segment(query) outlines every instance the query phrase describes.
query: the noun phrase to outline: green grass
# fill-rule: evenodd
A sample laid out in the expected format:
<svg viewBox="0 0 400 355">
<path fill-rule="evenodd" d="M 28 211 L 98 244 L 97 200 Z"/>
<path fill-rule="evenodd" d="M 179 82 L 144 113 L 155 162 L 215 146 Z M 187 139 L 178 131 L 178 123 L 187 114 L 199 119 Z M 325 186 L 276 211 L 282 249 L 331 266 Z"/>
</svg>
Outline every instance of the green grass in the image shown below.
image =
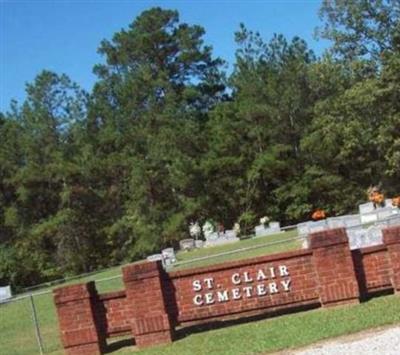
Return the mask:
<svg viewBox="0 0 400 355">
<path fill-rule="evenodd" d="M 221 263 L 226 261 L 239 260 L 263 255 L 270 254 L 292 250 L 299 249 L 301 245 L 299 240 L 295 240 L 278 244 L 268 245 L 264 244 L 273 243 L 293 238 L 297 236 L 297 230 L 294 230 L 268 236 L 243 240 L 239 243 L 235 243 L 213 247 L 198 249 L 188 252 L 181 251 L 177 253 L 177 262 L 185 262 L 207 256 L 216 256 L 205 260 L 201 260 L 169 268 L 170 271 L 186 268 L 204 266 Z M 230 254 L 222 256 L 217 255 L 224 252 L 228 252 L 243 248 L 248 248 L 250 247 L 254 247 L 254 249 Z"/>
<path fill-rule="evenodd" d="M 327 309 L 320 309 L 262 320 L 189 335 L 167 346 L 150 348 L 136 353 L 142 355 L 162 354 L 166 355 L 221 354 L 233 355 L 238 354 L 258 354 L 292 348 L 302 347 L 324 339 L 345 335 L 380 326 L 400 323 L 400 296 L 386 296 L 373 299 L 368 302 L 353 306 L 345 306 Z M 127 354 L 132 351 L 133 347 L 128 347 L 116 352 L 120 354 Z"/>
</svg>

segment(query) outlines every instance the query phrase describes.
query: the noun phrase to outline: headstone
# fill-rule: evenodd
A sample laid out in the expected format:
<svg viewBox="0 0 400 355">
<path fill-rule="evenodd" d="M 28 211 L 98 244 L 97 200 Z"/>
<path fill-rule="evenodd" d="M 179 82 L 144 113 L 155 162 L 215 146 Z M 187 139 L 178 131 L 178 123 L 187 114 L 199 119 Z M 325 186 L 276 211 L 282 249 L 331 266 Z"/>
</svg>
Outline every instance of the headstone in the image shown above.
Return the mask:
<svg viewBox="0 0 400 355">
<path fill-rule="evenodd" d="M 370 212 L 372 213 L 361 214 L 360 219 L 361 219 L 361 223 L 363 224 L 376 222 L 378 219 L 378 214 L 375 212 Z"/>
<path fill-rule="evenodd" d="M 274 234 L 281 233 L 282 233 L 280 226 L 280 222 L 273 221 L 269 223 L 268 227 L 264 227 L 266 226 L 261 224 L 255 227 L 255 236 L 257 237 L 261 237 Z"/>
<path fill-rule="evenodd" d="M 210 233 L 205 236 L 207 242 L 208 241 L 216 241 L 218 239 L 219 235 L 219 233 L 217 232 L 214 232 Z"/>
<path fill-rule="evenodd" d="M 273 221 L 269 223 L 269 229 L 271 232 L 272 233 L 277 233 L 281 231 L 280 224 L 280 222 Z"/>
<path fill-rule="evenodd" d="M 224 234 L 223 235 L 224 238 L 228 239 L 232 239 L 237 237 L 236 232 L 233 230 L 226 230 Z"/>
<path fill-rule="evenodd" d="M 371 202 L 367 202 L 369 203 L 360 204 L 359 207 L 359 212 L 361 215 L 366 214 L 372 212 L 374 212 L 375 208 L 373 203 Z"/>
<path fill-rule="evenodd" d="M 195 243 L 194 239 L 188 238 L 190 239 L 184 239 L 179 242 L 180 248 L 182 250 L 187 251 L 193 249 L 195 247 Z"/>
<path fill-rule="evenodd" d="M 385 199 L 385 207 L 392 207 L 390 208 L 394 207 L 392 204 L 392 199 Z"/>
<path fill-rule="evenodd" d="M 258 237 L 264 236 L 268 234 L 267 227 L 266 229 L 264 225 L 259 225 L 255 227 L 255 236 Z"/>
<path fill-rule="evenodd" d="M 380 220 L 388 218 L 392 216 L 393 212 L 392 213 L 393 209 L 392 207 L 385 207 L 377 210 L 377 219 Z"/>
<path fill-rule="evenodd" d="M 211 238 L 205 238 L 207 239 L 204 245 L 206 247 L 228 244 L 232 243 L 237 242 L 240 240 L 237 236 L 235 231 L 233 230 L 227 230 L 224 232 L 216 233 L 214 234 L 216 235 Z"/>
<path fill-rule="evenodd" d="M 195 247 L 198 248 L 202 248 L 204 245 L 204 241 L 202 240 L 195 240 Z"/>
<path fill-rule="evenodd" d="M 0 287 L 0 303 L 3 302 L 7 301 L 8 299 L 12 297 L 11 287 L 10 286 L 6 286 L 4 287 Z"/>
</svg>

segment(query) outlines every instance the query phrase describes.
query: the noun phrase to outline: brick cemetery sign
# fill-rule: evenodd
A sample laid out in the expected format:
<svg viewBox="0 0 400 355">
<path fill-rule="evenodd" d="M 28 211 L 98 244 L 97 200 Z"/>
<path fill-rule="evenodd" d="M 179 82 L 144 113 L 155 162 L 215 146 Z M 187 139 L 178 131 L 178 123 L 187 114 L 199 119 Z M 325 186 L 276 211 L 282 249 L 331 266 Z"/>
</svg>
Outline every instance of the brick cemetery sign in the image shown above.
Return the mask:
<svg viewBox="0 0 400 355">
<path fill-rule="evenodd" d="M 309 248 L 300 250 L 173 272 L 165 272 L 160 261 L 143 261 L 122 268 L 125 290 L 98 295 L 93 282 L 63 287 L 53 291 L 58 315 L 62 342 L 67 354 L 100 354 L 106 351 L 106 338 L 130 333 L 139 348 L 172 342 L 174 338 L 174 329 L 179 325 L 199 324 L 227 318 L 290 311 L 352 303 L 358 303 L 361 299 L 383 292 L 400 292 L 400 224 L 382 230 L 383 242 L 375 246 L 350 250 L 345 228 L 332 229 L 316 232 L 309 236 Z"/>
</svg>

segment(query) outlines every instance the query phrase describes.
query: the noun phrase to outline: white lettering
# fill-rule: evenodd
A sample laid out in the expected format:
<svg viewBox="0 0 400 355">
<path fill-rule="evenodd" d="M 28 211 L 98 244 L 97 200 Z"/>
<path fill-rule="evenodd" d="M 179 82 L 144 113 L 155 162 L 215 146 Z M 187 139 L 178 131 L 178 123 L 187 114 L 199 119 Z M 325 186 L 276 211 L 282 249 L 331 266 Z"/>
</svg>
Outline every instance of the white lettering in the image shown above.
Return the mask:
<svg viewBox="0 0 400 355">
<path fill-rule="evenodd" d="M 204 305 L 203 304 L 202 295 L 198 294 L 193 298 L 193 303 L 198 306 Z"/>
<path fill-rule="evenodd" d="M 281 285 L 282 285 L 285 292 L 291 291 L 290 290 L 290 288 L 289 288 L 291 281 L 291 279 L 287 279 L 289 280 L 283 280 L 281 281 Z"/>
<path fill-rule="evenodd" d="M 257 277 L 257 281 L 262 281 L 266 279 L 267 278 L 265 274 L 261 268 L 259 271 L 258 269 Z"/>
<path fill-rule="evenodd" d="M 271 278 L 275 278 L 276 276 L 275 277 L 275 272 L 273 267 L 271 267 L 269 268 L 270 272 Z"/>
<path fill-rule="evenodd" d="M 258 284 L 257 287 L 257 295 L 259 296 L 263 296 L 267 294 L 267 291 L 264 284 Z"/>
<path fill-rule="evenodd" d="M 218 302 L 222 302 L 227 301 L 229 300 L 228 291 L 226 290 L 222 291 L 218 291 L 217 294 L 218 298 Z"/>
<path fill-rule="evenodd" d="M 236 285 L 240 284 L 241 282 L 240 278 L 240 274 L 238 273 L 236 273 L 232 275 L 232 283 Z"/>
<path fill-rule="evenodd" d="M 274 282 L 273 282 L 269 284 L 269 290 L 270 294 L 278 293 L 277 284 Z"/>
<path fill-rule="evenodd" d="M 205 278 L 204 281 L 208 289 L 213 289 L 213 283 L 214 279 L 212 278 Z"/>
<path fill-rule="evenodd" d="M 202 288 L 200 280 L 194 280 L 192 284 L 193 286 L 193 290 L 196 291 L 200 291 Z"/>
<path fill-rule="evenodd" d="M 232 295 L 234 300 L 237 300 L 241 298 L 240 291 L 240 289 L 238 288 L 234 288 L 236 289 L 232 289 Z"/>
<path fill-rule="evenodd" d="M 249 298 L 252 296 L 252 291 L 253 287 L 251 286 L 246 286 L 248 287 L 244 287 L 243 290 L 246 293 L 246 297 Z"/>
<path fill-rule="evenodd" d="M 253 282 L 253 279 L 250 277 L 248 272 L 244 272 L 244 281 L 247 283 Z"/>
<path fill-rule="evenodd" d="M 213 293 L 207 293 L 203 296 L 205 296 L 205 303 L 208 304 L 213 304 L 215 302 L 213 298 Z"/>
<path fill-rule="evenodd" d="M 279 266 L 280 276 L 289 276 L 289 273 L 287 267 L 285 265 L 281 265 Z"/>
</svg>

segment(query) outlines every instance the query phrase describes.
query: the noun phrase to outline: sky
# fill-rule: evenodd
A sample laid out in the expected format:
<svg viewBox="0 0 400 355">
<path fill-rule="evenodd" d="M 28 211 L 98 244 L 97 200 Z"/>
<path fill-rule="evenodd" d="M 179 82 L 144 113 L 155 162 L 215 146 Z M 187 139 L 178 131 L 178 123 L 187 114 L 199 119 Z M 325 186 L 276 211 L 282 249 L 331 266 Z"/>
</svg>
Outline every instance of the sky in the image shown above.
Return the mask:
<svg viewBox="0 0 400 355">
<path fill-rule="evenodd" d="M 259 31 L 264 39 L 268 40 L 276 33 L 282 33 L 289 39 L 297 35 L 306 40 L 309 46 L 318 56 L 330 45 L 327 41 L 315 39 L 313 35 L 316 27 L 321 24 L 318 15 L 321 0 L 274 1 L 262 0 L 179 0 L 172 1 L 127 0 L 0 0 L 0 111 L 8 111 L 11 99 L 16 99 L 20 102 L 25 98 L 25 84 L 32 81 L 39 72 L 44 69 L 66 74 L 85 89 L 90 91 L 96 79 L 91 70 L 95 64 L 103 62 L 103 58 L 96 51 L 102 39 L 111 39 L 114 33 L 126 27 L 143 11 L 154 6 L 178 10 L 182 22 L 202 25 L 206 30 L 205 43 L 213 46 L 214 55 L 224 58 L 232 69 L 236 47 L 234 41 L 234 33 L 242 22 L 251 30 Z"/>
</svg>

